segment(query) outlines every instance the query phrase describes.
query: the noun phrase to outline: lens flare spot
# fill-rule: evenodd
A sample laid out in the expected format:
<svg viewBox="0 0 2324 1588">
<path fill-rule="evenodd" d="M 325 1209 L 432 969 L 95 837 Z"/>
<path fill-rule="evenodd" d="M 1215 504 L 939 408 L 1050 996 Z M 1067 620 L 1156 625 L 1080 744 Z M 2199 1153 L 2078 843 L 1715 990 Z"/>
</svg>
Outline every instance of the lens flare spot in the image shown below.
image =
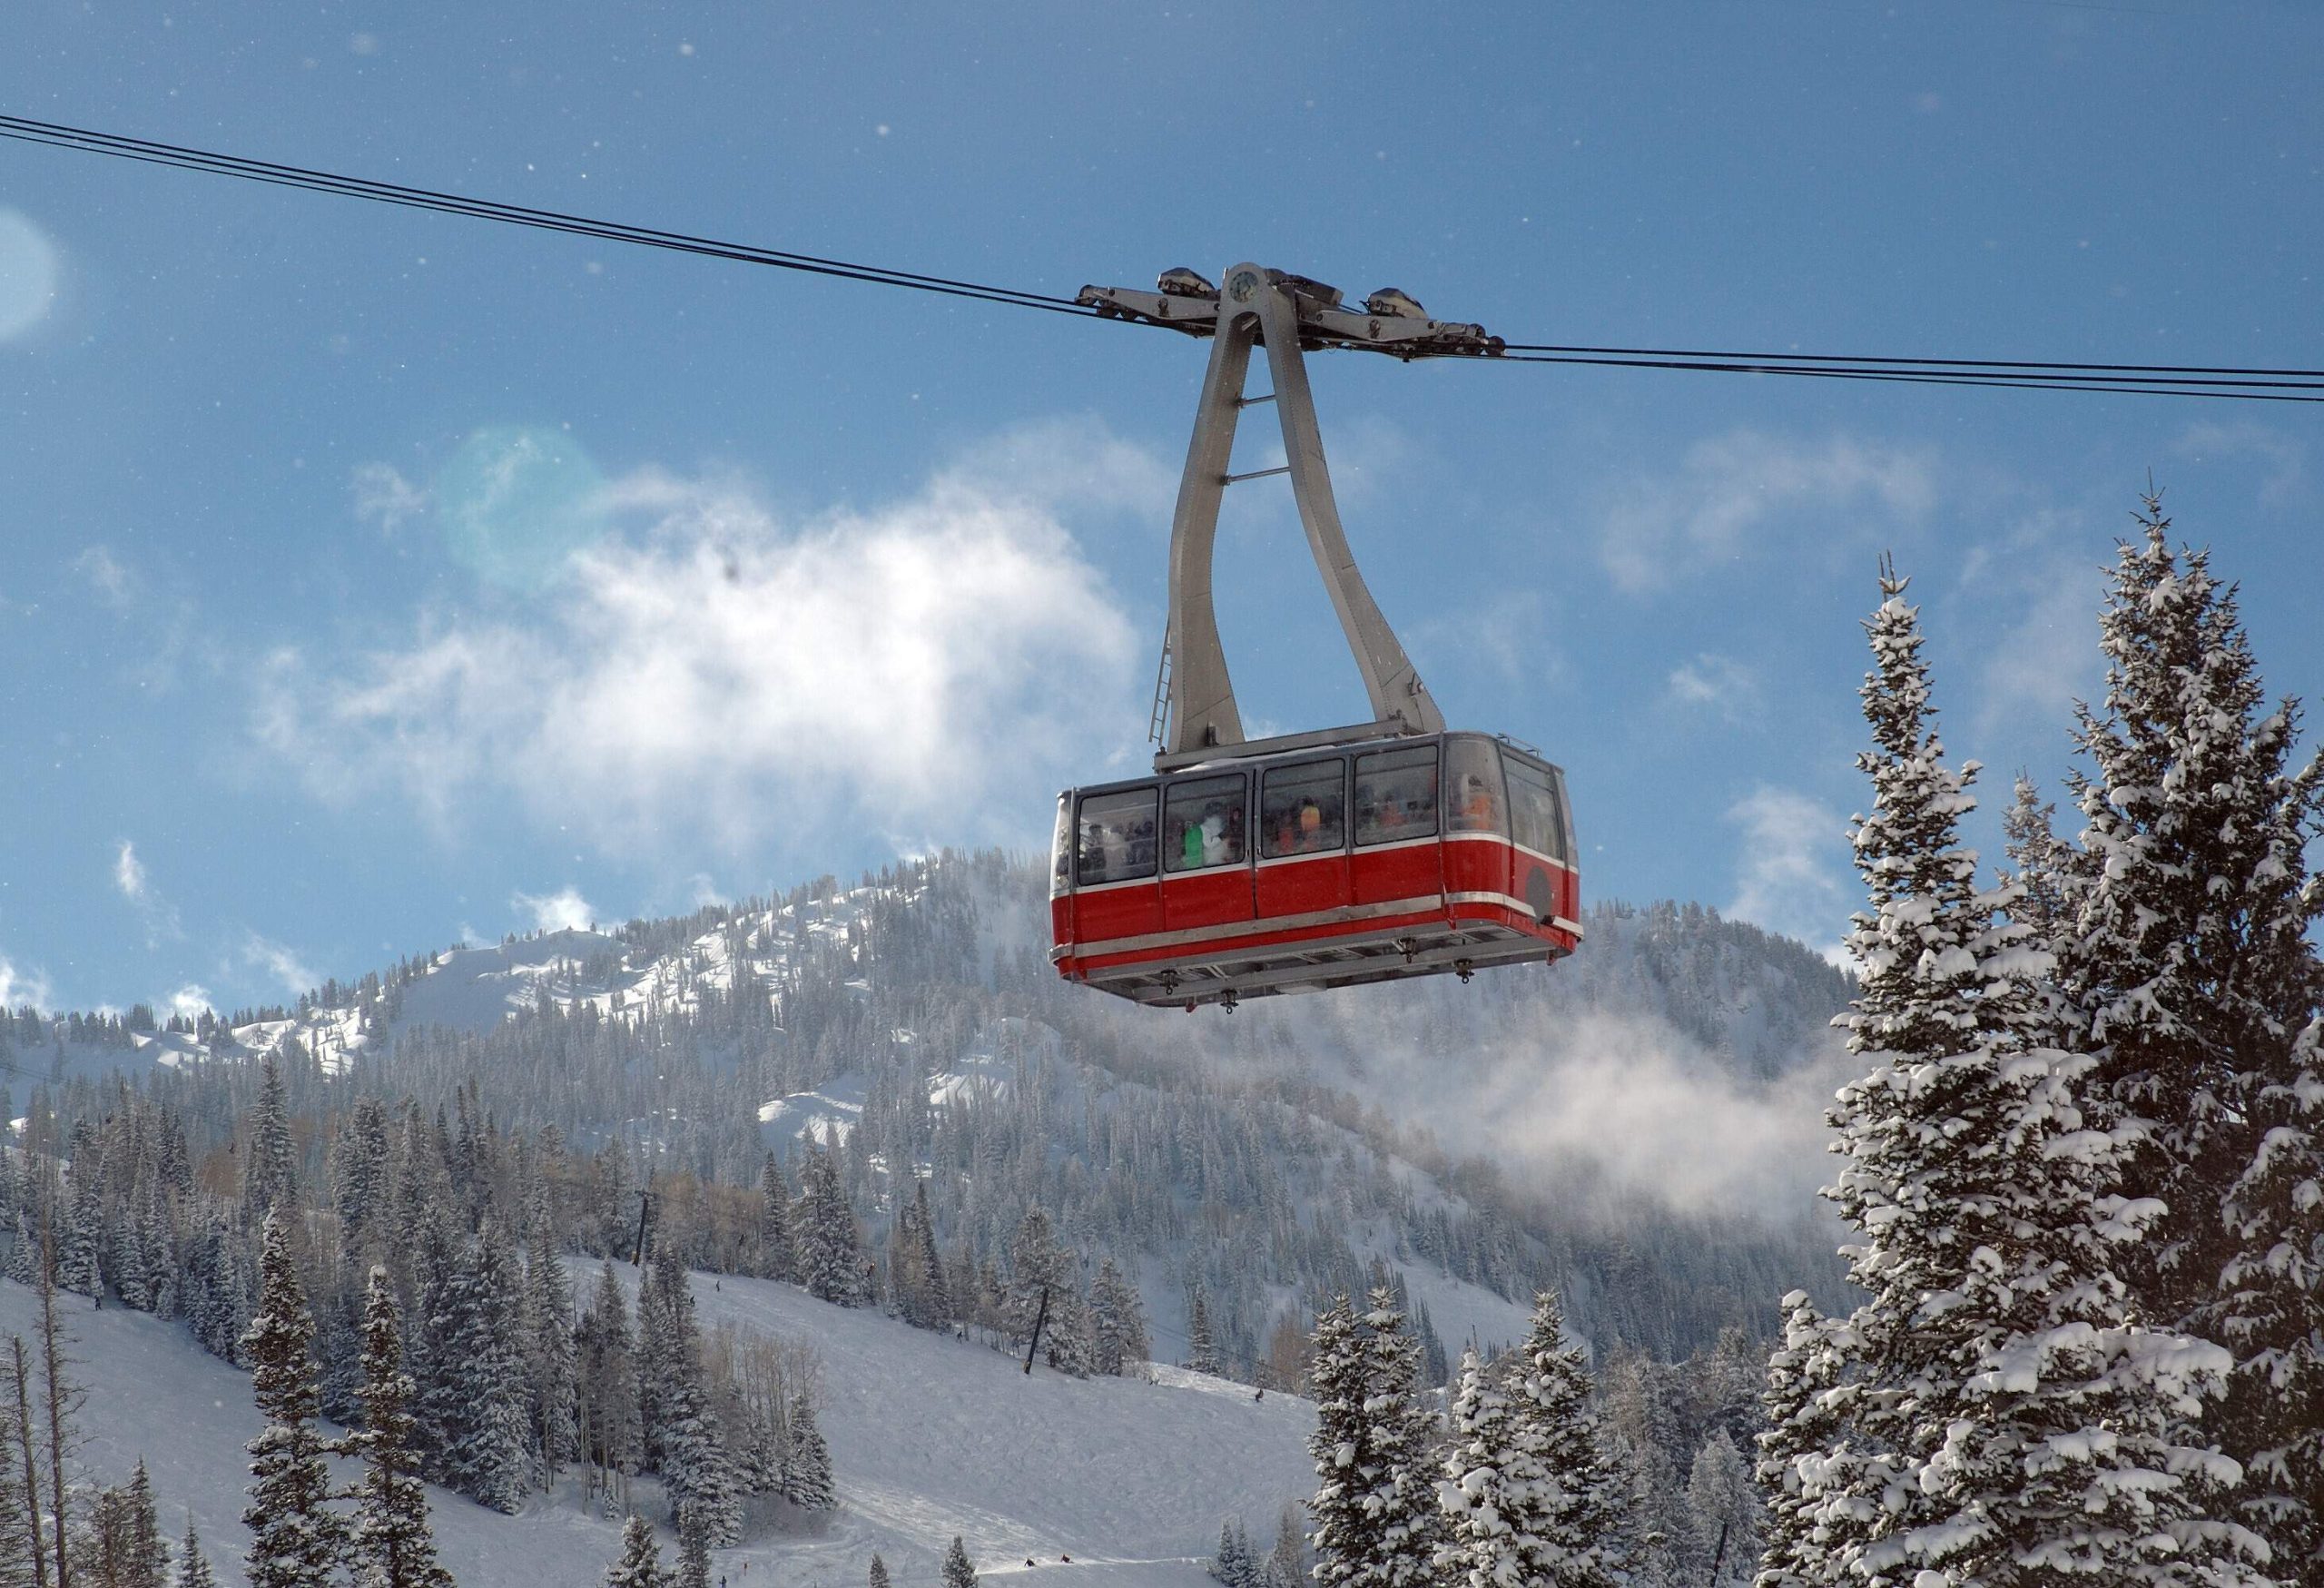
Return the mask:
<svg viewBox="0 0 2324 1588">
<path fill-rule="evenodd" d="M 559 577 L 574 554 L 599 539 L 606 526 L 604 481 L 597 469 L 570 435 L 536 425 L 481 428 L 468 439 L 438 474 L 436 495 L 448 552 L 454 560 L 485 581 L 520 590 L 537 590 Z"/>
</svg>

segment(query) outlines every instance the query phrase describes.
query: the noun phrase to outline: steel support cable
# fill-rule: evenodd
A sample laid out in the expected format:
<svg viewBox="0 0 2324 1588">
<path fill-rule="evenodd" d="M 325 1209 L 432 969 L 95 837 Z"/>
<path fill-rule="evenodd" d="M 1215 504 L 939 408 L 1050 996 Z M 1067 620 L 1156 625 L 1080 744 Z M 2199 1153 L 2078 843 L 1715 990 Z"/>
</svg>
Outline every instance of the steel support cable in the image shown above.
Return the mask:
<svg viewBox="0 0 2324 1588">
<path fill-rule="evenodd" d="M 1512 351 L 1500 355 L 1452 355 L 1483 362 L 1536 363 L 1737 373 L 2011 390 L 2066 390 L 2117 394 L 2304 403 L 2324 402 L 2324 381 L 2265 383 L 2297 388 L 2296 391 L 2234 390 L 2239 383 L 2192 382 L 2171 384 L 2102 382 L 2099 379 L 2013 377 L 2004 370 L 1964 370 L 1955 372 L 1922 370 L 1768 364 L 1712 360 L 1593 357 Z"/>
<path fill-rule="evenodd" d="M 1112 319 L 1072 299 L 574 215 L 1 114 L 0 137 L 289 187 L 737 261 L 1088 318 Z M 1509 343 L 1499 361 L 1779 375 L 1920 384 L 2304 402 L 2324 401 L 2324 370 L 2279 369 L 1747 353 Z"/>
<path fill-rule="evenodd" d="M 1973 370 L 2023 370 L 2032 371 L 2107 373 L 2111 372 L 2186 377 L 2287 377 L 2324 381 L 2324 370 L 2059 362 L 2006 360 L 1965 360 L 1864 355 L 1834 355 L 1507 343 L 1508 352 L 1690 359 L 1773 363 L 1836 364 L 1953 368 Z"/>
<path fill-rule="evenodd" d="M 1093 318 L 1096 312 L 1063 297 L 766 248 L 459 195 L 0 114 L 0 137 L 257 182 L 487 220 L 777 268 Z"/>
</svg>

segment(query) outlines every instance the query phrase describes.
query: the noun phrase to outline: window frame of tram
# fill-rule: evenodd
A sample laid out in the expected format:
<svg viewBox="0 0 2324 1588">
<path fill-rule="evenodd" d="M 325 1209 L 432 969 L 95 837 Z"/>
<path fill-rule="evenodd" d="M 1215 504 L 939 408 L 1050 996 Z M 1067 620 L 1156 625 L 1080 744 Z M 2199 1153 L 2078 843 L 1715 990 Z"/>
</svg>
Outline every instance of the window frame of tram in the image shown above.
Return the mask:
<svg viewBox="0 0 2324 1588">
<path fill-rule="evenodd" d="M 1176 781 L 1165 784 L 1159 839 L 1162 871 L 1167 876 L 1247 863 L 1246 828 L 1248 788 L 1247 775 L 1240 772 Z M 1190 863 L 1183 849 L 1187 836 L 1200 831 L 1199 848 Z M 1186 806 L 1200 804 L 1202 813 L 1190 823 L 1181 817 Z M 1206 830 L 1214 819 L 1220 824 L 1216 837 Z"/>
<path fill-rule="evenodd" d="M 1050 894 L 1052 899 L 1060 898 L 1069 893 L 1076 879 L 1078 862 L 1076 819 L 1076 797 L 1068 792 L 1058 799 L 1058 813 L 1053 842 L 1052 878 Z"/>
<path fill-rule="evenodd" d="M 1442 827 L 1442 773 L 1438 743 L 1392 747 L 1354 756 L 1353 826 L 1355 847 L 1363 848 L 1438 837 Z M 1425 772 L 1424 811 L 1408 810 L 1391 824 L 1380 821 L 1380 810 L 1396 808 L 1396 803 L 1384 807 L 1378 802 L 1384 793 L 1399 804 L 1421 804 L 1386 785 L 1390 781 Z M 1367 781 L 1372 790 L 1367 801 Z"/>
<path fill-rule="evenodd" d="M 1074 877 L 1077 890 L 1125 883 L 1153 881 L 1157 875 L 1159 786 L 1149 784 L 1139 787 L 1082 794 L 1077 804 L 1074 826 Z M 1108 834 L 1124 851 L 1118 871 L 1110 861 L 1099 868 L 1102 873 L 1093 875 L 1089 865 L 1093 824 L 1117 813 L 1135 814 L 1142 804 L 1145 821 L 1142 837 L 1134 826 Z M 1145 850 L 1142 860 L 1138 853 L 1141 843 Z"/>
<path fill-rule="evenodd" d="M 1561 864 L 1569 863 L 1566 819 L 1560 777 L 1555 770 L 1531 762 L 1503 747 L 1512 842 L 1518 848 Z M 1539 794 L 1538 804 L 1529 796 Z"/>
<path fill-rule="evenodd" d="M 1470 737 L 1452 737 L 1445 740 L 1445 766 L 1440 802 L 1446 833 L 1482 833 L 1505 837 L 1510 832 L 1510 805 L 1498 745 L 1490 740 Z"/>
<path fill-rule="evenodd" d="M 1334 756 L 1263 767 L 1260 779 L 1257 857 L 1264 862 L 1344 853 L 1347 847 L 1348 775 L 1345 757 Z M 1295 825 L 1300 806 L 1314 802 L 1319 814 L 1316 842 L 1278 844 L 1278 818 L 1289 817 Z M 1278 790 L 1286 791 L 1285 804 L 1277 806 L 1271 802 Z M 1318 799 L 1318 793 L 1329 787 L 1329 804 Z"/>
</svg>

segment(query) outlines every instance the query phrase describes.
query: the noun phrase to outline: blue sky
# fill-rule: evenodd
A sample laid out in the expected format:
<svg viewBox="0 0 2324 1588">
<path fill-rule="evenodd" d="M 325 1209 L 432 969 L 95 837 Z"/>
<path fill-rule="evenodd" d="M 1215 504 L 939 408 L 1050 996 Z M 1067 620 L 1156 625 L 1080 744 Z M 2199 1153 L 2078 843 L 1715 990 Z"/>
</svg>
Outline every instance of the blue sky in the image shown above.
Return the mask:
<svg viewBox="0 0 2324 1588">
<path fill-rule="evenodd" d="M 0 1000 L 252 1003 L 465 935 L 677 910 L 946 843 L 1043 843 L 1054 789 L 1137 764 L 1163 612 L 1166 524 L 1205 350 L 1180 340 L 1 143 L 0 188 Z M 1731 4 L 1098 7 L 231 5 L 162 8 L 21 0 L 0 63 L 0 109 L 528 204 L 1059 292 L 1254 258 L 1364 291 L 1388 282 L 1515 340 L 2163 362 L 2323 366 L 2324 14 L 2293 4 Z M 2099 571 L 2152 469 L 2181 529 L 2236 578 L 2271 685 L 2312 695 L 2324 671 L 2317 410 L 2280 406 L 1337 358 L 1312 368 L 1350 535 L 1377 596 L 1452 720 L 1533 740 L 1570 768 L 1593 894 L 1698 899 L 1825 944 L 1843 929 L 1861 632 L 1881 548 L 1916 576 L 1954 753 L 2056 777 L 2073 695 L 2093 692 Z M 1248 719 L 1280 730 L 1354 719 L 1364 702 L 1278 480 L 1238 488 L 1222 538 L 1222 621 Z"/>
</svg>

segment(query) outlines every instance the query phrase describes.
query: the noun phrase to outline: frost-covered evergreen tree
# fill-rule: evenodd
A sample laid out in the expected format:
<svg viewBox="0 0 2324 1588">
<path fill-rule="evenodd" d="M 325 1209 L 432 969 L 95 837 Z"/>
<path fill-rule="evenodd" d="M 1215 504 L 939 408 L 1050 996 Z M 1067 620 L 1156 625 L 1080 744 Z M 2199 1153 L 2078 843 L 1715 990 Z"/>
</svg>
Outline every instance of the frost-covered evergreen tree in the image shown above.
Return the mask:
<svg viewBox="0 0 2324 1588">
<path fill-rule="evenodd" d="M 960 1535 L 955 1535 L 943 1558 L 940 1575 L 945 1588 L 977 1588 L 978 1577 Z"/>
<path fill-rule="evenodd" d="M 576 1341 L 578 1381 L 586 1398 L 586 1434 L 587 1458 L 607 1472 L 633 1475 L 639 1469 L 642 1444 L 638 1396 L 638 1372 L 625 1294 L 608 1258 L 602 1267 L 589 1312 L 584 1317 Z"/>
<path fill-rule="evenodd" d="M 1136 1290 L 1109 1256 L 1103 1259 L 1093 1285 L 1091 1298 L 1092 1366 L 1098 1373 L 1117 1376 L 1142 1371 L 1150 1355 L 1142 1303 Z"/>
<path fill-rule="evenodd" d="M 788 1414 L 788 1437 L 781 1474 L 781 1493 L 793 1504 L 810 1511 L 828 1511 L 837 1504 L 830 1451 L 817 1423 L 812 1400 L 803 1392 L 794 1396 Z"/>
<path fill-rule="evenodd" d="M 684 1268 L 673 1247 L 660 1249 L 640 1297 L 641 1334 L 641 1386 L 651 1376 L 653 1399 L 649 1437 L 674 1510 L 691 1502 L 699 1508 L 713 1544 L 724 1546 L 738 1542 L 741 1530 L 741 1479 L 726 1449 L 717 1414 L 707 1394 L 701 1366 L 693 1300 Z"/>
<path fill-rule="evenodd" d="M 2280 1569 L 2324 1572 L 2324 1082 L 2309 1031 L 2324 1003 L 2324 975 L 2312 930 L 2324 914 L 2324 886 L 2308 871 L 2306 847 L 2324 825 L 2324 755 L 2294 768 L 2298 702 L 2269 703 L 2231 587 L 2217 581 L 2202 551 L 2173 552 L 2159 498 L 2147 498 L 2138 537 L 2121 547 L 2100 629 L 2108 669 L 2102 705 L 2082 711 L 2077 743 L 2088 764 L 2073 779 L 2086 854 L 2068 873 L 2074 916 L 2058 939 L 2067 985 L 2099 1061 L 2098 1088 L 2112 1111 L 2141 1130 L 2128 1183 L 2164 1204 L 2149 1238 L 2132 1255 L 2127 1275 L 2146 1317 L 2229 1346 L 2236 1364 L 2229 1395 L 2200 1425 L 2248 1469 L 2243 1515 L 2275 1544 Z"/>
<path fill-rule="evenodd" d="M 1838 1359 L 1819 1398 L 1832 1438 L 1797 1464 L 1820 1488 L 1809 1536 L 1842 1580 L 1987 1588 L 2055 1583 L 2070 1573 L 2119 1583 L 2221 1585 L 2260 1581 L 2244 1563 L 2256 1540 L 2224 1519 L 2233 1463 L 2173 1441 L 2171 1425 L 2217 1386 L 2227 1354 L 2199 1340 L 2135 1326 L 2115 1263 L 2154 1209 L 2119 1195 L 2121 1139 L 2084 1128 L 2076 1092 L 2091 1061 L 2039 1041 L 2049 1023 L 2034 989 L 2053 963 L 2001 915 L 2009 893 L 1977 892 L 1975 856 L 1956 842 L 1975 766 L 1948 767 L 1935 731 L 1916 612 L 1884 569 L 1882 605 L 1866 626 L 1876 662 L 1861 693 L 1876 745 L 1858 758 L 1875 797 L 1852 835 L 1872 909 L 1858 915 L 1848 943 L 1864 973 L 1848 1040 L 1871 1068 L 1842 1090 L 1833 1114 L 1846 1160 L 1830 1194 L 1861 1238 L 1843 1250 L 1866 1300 L 1827 1343 Z"/>
<path fill-rule="evenodd" d="M 710 1588 L 710 1554 L 712 1524 L 707 1506 L 701 1501 L 689 1499 L 678 1506 L 677 1526 L 680 1548 L 674 1588 Z"/>
<path fill-rule="evenodd" d="M 185 1534 L 179 1547 L 179 1571 L 176 1588 L 217 1588 L 215 1576 L 202 1548 L 190 1510 Z"/>
<path fill-rule="evenodd" d="M 1311 1505 L 1316 1580 L 1330 1588 L 1403 1588 L 1434 1582 L 1434 1561 L 1445 1530 L 1433 1491 L 1433 1420 L 1416 1385 L 1417 1344 L 1404 1333 L 1390 1291 L 1374 1289 L 1367 1311 L 1359 1320 L 1344 1295 L 1319 1317 L 1315 1333 L 1313 1378 L 1319 1425 L 1309 1440 L 1320 1484 Z"/>
<path fill-rule="evenodd" d="M 1764 1544 L 1764 1509 L 1749 1468 L 1725 1428 L 1713 1428 L 1699 1448 L 1690 1470 L 1686 1498 L 1692 1530 L 1687 1557 L 1689 1579 L 1719 1588 L 1752 1583 Z"/>
<path fill-rule="evenodd" d="M 451 1588 L 452 1579 L 438 1561 L 425 1487 L 419 1472 L 410 1406 L 415 1387 L 402 1367 L 400 1329 L 391 1281 L 385 1267 L 374 1266 L 367 1280 L 361 1361 L 364 1425 L 345 1440 L 345 1451 L 364 1462 L 364 1474 L 357 1488 L 350 1554 L 356 1588 Z"/>
<path fill-rule="evenodd" d="M 1254 1588 L 1257 1569 L 1247 1534 L 1237 1518 L 1229 1518 L 1222 1524 L 1218 1544 L 1207 1568 L 1209 1575 L 1225 1588 Z"/>
<path fill-rule="evenodd" d="M 868 1588 L 891 1588 L 891 1578 L 889 1571 L 881 1556 L 875 1551 L 871 1559 L 868 1574 Z"/>
<path fill-rule="evenodd" d="M 668 1588 L 669 1580 L 663 1568 L 659 1548 L 652 1524 L 644 1517 L 634 1514 L 625 1520 L 622 1535 L 620 1554 L 606 1573 L 603 1588 Z"/>
<path fill-rule="evenodd" d="M 576 1399 L 577 1354 L 571 1327 L 572 1292 L 557 1247 L 544 1186 L 537 1186 L 528 1212 L 527 1249 L 524 1266 L 523 1303 L 528 1402 L 537 1466 L 544 1484 L 554 1484 L 559 1466 L 577 1455 Z"/>
<path fill-rule="evenodd" d="M 266 1218 L 261 1247 L 260 1307 L 241 1344 L 251 1369 L 254 1398 L 267 1426 L 248 1445 L 251 1459 L 251 1503 L 242 1518 L 253 1534 L 244 1567 L 252 1588 L 326 1588 L 342 1555 L 346 1535 L 342 1519 L 328 1506 L 332 1493 L 322 1441 L 317 1430 L 318 1392 L 309 1348 L 312 1326 L 291 1246 L 290 1219 L 278 1208 Z"/>
<path fill-rule="evenodd" d="M 791 1194 L 776 1155 L 771 1150 L 765 1154 L 761 1173 L 760 1237 L 762 1270 L 766 1277 L 781 1280 L 796 1278 L 796 1258 L 791 1216 Z"/>
<path fill-rule="evenodd" d="M 260 1221 L 277 1204 L 296 1207 L 297 1156 L 290 1131 L 286 1089 L 278 1060 L 271 1052 L 262 1060 L 260 1100 L 248 1119 L 246 1148 L 242 1161 L 242 1195 L 245 1217 L 252 1222 Z"/>
<path fill-rule="evenodd" d="M 1050 1367 L 1071 1377 L 1088 1378 L 1092 1373 L 1091 1335 L 1088 1308 L 1075 1286 L 1070 1275 L 1067 1275 L 1051 1298 L 1048 1330 L 1043 1344 L 1043 1356 Z"/>
<path fill-rule="evenodd" d="M 1464 1356 L 1452 1407 L 1452 1440 L 1437 1492 L 1451 1535 L 1438 1560 L 1452 1582 L 1472 1588 L 1504 1588 L 1512 1582 L 1558 1588 L 1610 1588 L 1619 1554 L 1620 1510 L 1617 1481 L 1602 1457 L 1589 1406 L 1590 1384 L 1580 1351 L 1564 1344 L 1562 1315 L 1553 1292 L 1538 1295 L 1526 1342 L 1510 1361 L 1488 1370 L 1472 1350 Z"/>
<path fill-rule="evenodd" d="M 1189 1366 L 1196 1372 L 1216 1375 L 1222 1372 L 1209 1317 L 1208 1299 L 1205 1287 L 1197 1282 L 1192 1288 L 1189 1305 Z"/>
<path fill-rule="evenodd" d="M 845 1307 L 859 1307 L 868 1302 L 862 1240 L 856 1219 L 841 1180 L 834 1153 L 826 1147 L 810 1148 L 803 1172 L 803 1189 L 793 1232 L 801 1283 L 817 1298 Z"/>
<path fill-rule="evenodd" d="M 1837 1581 L 1832 1553 L 1818 1546 L 1813 1532 L 1822 1490 L 1814 1480 L 1831 1439 L 1831 1419 L 1822 1398 L 1836 1357 L 1827 1345 L 1826 1322 L 1804 1290 L 1785 1296 L 1786 1329 L 1769 1357 L 1762 1406 L 1765 1427 L 1758 1436 L 1755 1473 L 1768 1509 L 1768 1522 L 1755 1583 L 1756 1588 L 1819 1588 Z M 1818 1457 L 1813 1466 L 1802 1458 Z"/>
</svg>

